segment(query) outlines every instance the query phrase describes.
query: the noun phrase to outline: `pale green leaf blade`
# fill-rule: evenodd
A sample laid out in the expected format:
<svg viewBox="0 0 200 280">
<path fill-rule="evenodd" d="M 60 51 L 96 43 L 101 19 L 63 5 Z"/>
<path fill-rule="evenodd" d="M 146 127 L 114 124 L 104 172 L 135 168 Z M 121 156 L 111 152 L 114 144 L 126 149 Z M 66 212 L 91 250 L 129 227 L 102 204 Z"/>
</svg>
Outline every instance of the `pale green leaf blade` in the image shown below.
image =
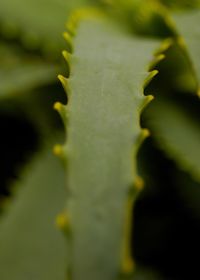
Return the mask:
<svg viewBox="0 0 200 280">
<path fill-rule="evenodd" d="M 165 151 L 167 155 L 171 158 L 184 170 L 188 172 L 193 176 L 195 180 L 200 180 L 200 127 L 197 121 L 190 115 L 184 109 L 184 108 L 169 100 L 165 99 L 158 99 L 153 102 L 148 108 L 146 112 L 145 117 L 146 123 L 152 132 L 152 135 L 156 140 L 161 148 Z"/>
<path fill-rule="evenodd" d="M 132 272 L 132 261 L 130 255 L 130 245 L 129 232 L 132 203 L 141 185 L 138 179 L 136 169 L 136 153 L 142 139 L 146 137 L 146 130 L 142 131 L 140 125 L 140 117 L 141 109 L 152 99 L 143 95 L 144 80 L 148 75 L 148 65 L 155 49 L 158 45 L 157 41 L 136 37 L 117 25 L 99 17 L 99 19 L 89 19 L 81 20 L 74 42 L 74 52 L 70 58 L 71 66 L 71 74 L 68 80 L 61 79 L 69 94 L 69 104 L 66 112 L 69 125 L 67 129 L 68 140 L 66 149 L 68 184 L 69 191 L 66 208 L 66 214 L 69 225 L 70 260 L 68 266 L 69 272 L 73 280 L 80 280 L 86 274 L 88 280 L 103 280 L 118 279 L 119 275 Z"/>
<path fill-rule="evenodd" d="M 15 197 L 12 199 L 0 220 L 0 271 L 1 279 L 8 280 L 22 280 L 33 279 L 42 280 L 46 279 L 51 280 L 65 280 L 65 257 L 66 255 L 64 238 L 58 229 L 56 228 L 55 221 L 56 216 L 59 212 L 64 202 L 65 193 L 64 180 L 64 172 L 58 160 L 48 152 L 35 159 L 35 161 L 27 170 L 26 174 L 21 183 L 17 183 Z"/>
</svg>

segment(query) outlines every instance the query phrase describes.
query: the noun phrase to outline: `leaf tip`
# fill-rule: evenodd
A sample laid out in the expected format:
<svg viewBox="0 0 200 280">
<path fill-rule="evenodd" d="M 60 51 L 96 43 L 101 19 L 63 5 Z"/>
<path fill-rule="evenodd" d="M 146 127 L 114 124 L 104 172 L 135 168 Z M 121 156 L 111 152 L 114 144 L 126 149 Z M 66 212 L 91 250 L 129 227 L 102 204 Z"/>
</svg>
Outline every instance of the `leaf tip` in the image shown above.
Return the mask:
<svg viewBox="0 0 200 280">
<path fill-rule="evenodd" d="M 69 63 L 70 57 L 71 55 L 68 51 L 64 50 L 63 49 L 62 54 L 65 60 Z"/>
<path fill-rule="evenodd" d="M 197 95 L 200 99 L 200 88 L 199 87 L 197 91 Z"/>
<path fill-rule="evenodd" d="M 150 136 L 150 132 L 149 129 L 144 128 L 144 130 L 143 128 L 141 133 L 143 138 L 144 139 L 145 139 Z"/>
<path fill-rule="evenodd" d="M 53 106 L 53 109 L 57 111 L 59 114 L 64 124 L 66 125 L 67 121 L 67 111 L 66 106 L 59 102 L 55 102 Z"/>
<path fill-rule="evenodd" d="M 65 40 L 66 41 L 68 46 L 69 46 L 70 50 L 74 49 L 73 48 L 72 37 L 70 33 L 65 31 L 63 34 L 63 36 Z"/>
<path fill-rule="evenodd" d="M 147 77 L 146 78 L 144 82 L 144 88 L 146 88 L 152 80 L 159 72 L 158 70 L 151 70 L 153 71 L 149 72 Z"/>
<path fill-rule="evenodd" d="M 136 176 L 134 184 L 135 188 L 139 191 L 143 190 L 144 186 L 144 181 L 140 176 Z"/>
<path fill-rule="evenodd" d="M 180 35 L 177 39 L 177 41 L 178 45 L 185 49 L 186 48 L 186 44 L 183 37 L 181 36 Z"/>
<path fill-rule="evenodd" d="M 156 53 L 156 55 L 162 54 L 162 53 L 166 51 L 172 46 L 174 41 L 173 40 L 172 38 L 168 38 L 164 40 Z"/>
<path fill-rule="evenodd" d="M 66 92 L 68 84 L 68 79 L 67 78 L 60 74 L 57 76 L 60 81 L 62 85 Z"/>
<path fill-rule="evenodd" d="M 54 155 L 59 157 L 63 156 L 63 148 L 60 144 L 56 144 L 53 148 L 53 153 Z"/>
<path fill-rule="evenodd" d="M 69 227 L 70 223 L 69 221 L 69 217 L 66 213 L 63 213 L 59 214 L 56 218 L 56 226 L 60 228 L 62 230 L 66 232 L 67 231 L 69 231 Z"/>
<path fill-rule="evenodd" d="M 125 258 L 124 259 L 122 265 L 122 274 L 124 275 L 128 275 L 132 274 L 135 266 L 135 264 L 132 258 L 131 257 L 127 257 Z"/>
<path fill-rule="evenodd" d="M 55 102 L 53 106 L 54 110 L 58 111 L 59 112 L 60 112 L 62 105 L 60 102 Z"/>
<path fill-rule="evenodd" d="M 147 105 L 153 100 L 154 100 L 154 96 L 152 95 L 149 95 L 145 96 L 145 98 L 143 98 L 141 104 L 140 109 L 141 113 Z"/>
<path fill-rule="evenodd" d="M 157 54 L 153 61 L 150 63 L 149 70 L 152 71 L 161 61 L 165 59 L 166 55 L 162 53 L 158 54 Z"/>
</svg>

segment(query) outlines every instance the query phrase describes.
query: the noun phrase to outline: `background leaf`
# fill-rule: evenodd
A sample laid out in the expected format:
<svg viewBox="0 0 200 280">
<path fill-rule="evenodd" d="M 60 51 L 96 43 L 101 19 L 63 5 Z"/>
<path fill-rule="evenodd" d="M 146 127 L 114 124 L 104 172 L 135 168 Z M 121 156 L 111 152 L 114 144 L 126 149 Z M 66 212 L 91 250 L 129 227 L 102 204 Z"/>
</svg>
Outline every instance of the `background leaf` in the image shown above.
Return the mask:
<svg viewBox="0 0 200 280">
<path fill-rule="evenodd" d="M 200 35 L 200 29 L 198 24 L 200 17 L 200 11 L 198 10 L 192 10 L 192 11 L 185 13 L 180 13 L 176 15 L 173 16 L 178 31 L 181 35 L 186 44 L 186 48 L 188 49 L 189 56 L 191 57 L 191 61 L 194 69 L 194 74 L 197 78 L 198 84 L 199 86 L 200 80 L 200 51 L 199 47 Z"/>
<path fill-rule="evenodd" d="M 171 100 L 166 98 L 159 98 L 153 102 L 146 111 L 145 120 L 146 120 L 146 124 L 152 132 L 152 136 L 157 140 L 158 144 L 166 153 L 169 157 L 175 160 L 182 169 L 189 172 L 196 180 L 200 180 L 200 152 L 199 148 L 200 138 L 200 129 L 198 121 L 193 118 L 180 104 L 176 104 L 175 100 Z"/>
<path fill-rule="evenodd" d="M 19 94 L 25 91 L 29 91 L 37 87 L 45 85 L 56 81 L 56 76 L 60 70 L 60 66 L 46 61 L 38 56 L 25 52 L 18 46 L 11 45 L 2 41 L 0 44 L 0 58 L 1 62 L 0 75 L 0 98 L 7 97 L 13 94 Z"/>
<path fill-rule="evenodd" d="M 36 158 L 31 166 L 27 167 L 26 175 L 16 187 L 16 194 L 12 202 L 8 207 L 0 221 L 0 274 L 2 279 L 7 280 L 22 280 L 33 279 L 42 280 L 46 279 L 53 280 L 61 280 L 65 279 L 66 256 L 65 243 L 62 235 L 56 227 L 55 222 L 56 215 L 58 214 L 64 202 L 66 196 L 64 184 L 64 171 L 55 157 L 49 151 Z"/>
<path fill-rule="evenodd" d="M 65 23 L 69 14 L 76 8 L 87 5 L 92 2 L 89 0 L 72 0 L 74 1 L 66 0 L 27 0 L 22 2 L 21 0 L 1 0 L 0 7 L 1 34 L 6 37 L 17 38 L 15 37 L 21 38 L 22 43 L 27 47 L 31 49 L 36 49 L 40 48 L 43 49 L 44 53 L 50 53 L 52 56 L 55 52 L 55 56 L 58 57 L 58 52 L 61 51 L 64 46 L 64 41 L 61 36 L 64 29 Z"/>
</svg>

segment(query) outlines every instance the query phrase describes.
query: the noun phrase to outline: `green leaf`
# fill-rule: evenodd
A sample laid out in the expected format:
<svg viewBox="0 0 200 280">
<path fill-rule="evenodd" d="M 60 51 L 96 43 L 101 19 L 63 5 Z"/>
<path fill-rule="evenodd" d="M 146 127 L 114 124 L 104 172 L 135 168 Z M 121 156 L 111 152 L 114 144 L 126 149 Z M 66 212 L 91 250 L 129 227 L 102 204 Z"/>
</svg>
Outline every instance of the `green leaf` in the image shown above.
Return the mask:
<svg viewBox="0 0 200 280">
<path fill-rule="evenodd" d="M 0 98 L 3 98 L 39 87 L 55 81 L 56 74 L 57 74 L 60 68 L 59 66 L 52 63 L 47 62 L 38 57 L 28 54 L 24 52 L 20 49 L 16 47 L 0 42 L 0 58 L 1 62 L 0 75 Z"/>
<path fill-rule="evenodd" d="M 127 23 L 130 29 L 135 33 L 140 35 L 160 37 L 169 37 L 173 35 L 173 31 L 169 22 L 169 18 L 168 11 L 165 6 L 161 5 L 158 0 L 148 0 L 150 1 L 140 0 L 112 0 L 104 2 L 108 5 L 107 10 L 111 12 L 112 16 L 114 14 L 118 22 L 121 20 L 121 23 Z"/>
<path fill-rule="evenodd" d="M 48 137 L 48 142 L 52 135 L 58 132 L 57 128 L 61 128 L 60 123 L 55 111 L 52 110 L 54 100 L 60 97 L 58 90 L 52 83 L 58 82 L 56 77 L 61 68 L 58 64 L 48 62 L 37 55 L 26 52 L 21 48 L 15 44 L 11 44 L 1 41 L 0 44 L 0 59 L 1 63 L 0 72 L 0 131 L 1 129 L 0 150 L 1 155 L 0 164 L 1 168 L 0 185 L 0 192 L 7 193 L 12 185 L 10 181 L 18 175 L 21 167 L 30 156 L 36 145 L 41 145 L 44 139 L 44 135 Z M 15 135 L 15 142 L 13 146 L 13 135 Z M 55 131 L 52 133 L 52 128 Z"/>
<path fill-rule="evenodd" d="M 72 10 L 81 6 L 88 5 L 92 0 L 22 0 L 1 0 L 0 6 L 0 10 L 1 32 L 7 37 L 17 37 L 21 36 L 21 39 L 24 45 L 25 45 L 29 48 L 43 48 L 44 52 L 51 52 L 51 54 L 55 51 L 57 55 L 64 45 L 64 41 L 61 36 L 64 29 L 65 24 L 67 17 L 71 12 Z"/>
<path fill-rule="evenodd" d="M 183 47 L 188 49 L 189 56 L 190 56 L 194 71 L 194 76 L 195 74 L 198 82 L 198 87 L 200 83 L 200 50 L 199 46 L 200 36 L 200 29 L 198 24 L 200 17 L 200 11 L 198 10 L 192 10 L 192 11 L 185 13 L 181 13 L 174 15 L 174 18 L 177 28 L 178 31 L 181 35 L 186 44 L 186 47 L 183 41 L 182 43 Z"/>
<path fill-rule="evenodd" d="M 174 160 L 184 170 L 188 172 L 193 176 L 195 180 L 200 180 L 200 151 L 199 147 L 200 139 L 200 128 L 198 122 L 190 115 L 179 105 L 172 101 L 163 98 L 155 100 L 147 109 L 145 115 L 146 124 L 152 132 L 152 136 L 156 139 L 160 147 L 165 151 L 168 156 Z"/>
<path fill-rule="evenodd" d="M 157 67 L 159 74 L 155 80 L 150 85 L 151 89 L 150 90 L 154 93 L 156 97 L 159 97 L 160 95 L 177 92 L 185 93 L 195 96 L 197 88 L 196 79 L 194 76 L 192 68 L 190 59 L 188 57 L 188 53 L 184 51 L 182 47 L 178 43 L 175 42 L 174 41 L 164 54 L 165 55 L 165 59 L 161 61 Z"/>
<path fill-rule="evenodd" d="M 64 202 L 65 193 L 64 182 L 64 172 L 56 158 L 48 152 L 40 155 L 28 169 L 21 182 L 16 185 L 16 193 L 14 198 L 12 198 L 12 204 L 9 203 L 5 212 L 0 221 L 0 271 L 1 279 L 8 280 L 22 280 L 33 279 L 42 280 L 46 279 L 51 280 L 61 280 L 65 279 L 65 245 L 64 238 L 55 225 L 55 218 Z"/>
<path fill-rule="evenodd" d="M 68 80 L 61 76 L 64 87 L 68 92 L 69 103 L 66 109 L 62 106 L 58 107 L 62 115 L 66 114 L 68 118 L 67 137 L 67 146 L 62 149 L 56 146 L 55 151 L 62 156 L 67 158 L 68 192 L 66 211 L 66 224 L 65 229 L 67 233 L 71 258 L 68 264 L 68 268 L 71 279 L 79 280 L 85 277 L 89 280 L 103 280 L 118 279 L 119 274 L 132 273 L 133 265 L 130 253 L 130 219 L 133 203 L 141 186 L 141 179 L 138 179 L 136 168 L 136 154 L 141 142 L 148 134 L 146 130 L 141 130 L 140 123 L 140 116 L 142 108 L 151 100 L 151 96 L 145 97 L 143 93 L 144 81 L 154 76 L 157 72 L 152 72 L 149 77 L 147 66 L 153 57 L 152 53 L 158 45 L 158 41 L 145 39 L 134 36 L 116 23 L 112 23 L 105 17 L 96 15 L 96 19 L 86 14 L 81 15 L 87 19 L 81 19 L 73 44 L 74 51 L 72 55 L 65 53 L 65 57 L 69 58 L 71 67 L 71 74 Z"/>
</svg>

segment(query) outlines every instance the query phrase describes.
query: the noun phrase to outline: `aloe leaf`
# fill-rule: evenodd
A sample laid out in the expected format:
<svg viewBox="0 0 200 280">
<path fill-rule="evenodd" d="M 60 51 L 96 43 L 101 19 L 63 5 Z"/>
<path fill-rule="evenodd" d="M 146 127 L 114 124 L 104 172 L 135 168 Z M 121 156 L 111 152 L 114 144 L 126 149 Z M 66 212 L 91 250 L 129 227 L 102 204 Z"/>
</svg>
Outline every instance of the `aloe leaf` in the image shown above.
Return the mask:
<svg viewBox="0 0 200 280">
<path fill-rule="evenodd" d="M 54 53 L 58 54 L 64 44 L 64 40 L 62 39 L 61 35 L 63 31 L 67 16 L 71 13 L 72 10 L 78 7 L 89 4 L 92 1 L 88 0 L 28 0 L 24 1 L 18 0 L 1 0 L 0 6 L 0 10 L 1 32 L 7 37 L 17 37 L 21 36 L 22 43 L 29 48 L 42 48 L 46 52 Z"/>
<path fill-rule="evenodd" d="M 139 262 L 158 269 L 165 275 L 164 280 L 179 279 L 190 279 L 192 270 L 192 279 L 198 274 L 198 261 L 195 257 L 199 247 L 199 236 L 200 232 L 199 223 L 199 209 L 200 189 L 198 183 L 193 182 L 189 173 L 181 172 L 176 166 L 172 160 L 166 157 L 162 150 L 158 149 L 156 142 L 150 138 L 145 141 L 140 150 L 139 158 L 140 162 L 140 168 L 145 180 L 145 187 L 137 201 L 136 205 L 134 241 L 136 245 L 136 256 Z M 184 257 L 190 255 L 190 259 Z"/>
<path fill-rule="evenodd" d="M 1 153 L 0 164 L 1 173 L 0 180 L 0 207 L 2 203 L 1 198 L 1 191 L 4 199 L 4 195 L 12 194 L 13 180 L 16 180 L 19 176 L 23 167 L 30 159 L 32 154 L 40 147 L 40 148 L 44 146 L 53 138 L 63 132 L 63 125 L 59 117 L 53 108 L 53 104 L 58 98 L 64 102 L 65 102 L 66 98 L 60 91 L 60 87 L 58 87 L 58 80 L 56 84 L 22 92 L 18 92 L 18 94 L 11 93 L 1 97 L 0 100 L 0 129 L 1 133 L 0 144 L 0 155 Z M 13 143 L 13 134 L 14 136 L 14 146 Z"/>
<path fill-rule="evenodd" d="M 43 144 L 41 140 L 44 140 L 44 135 L 50 138 L 52 134 L 52 128 L 54 128 L 54 134 L 58 132 L 57 127 L 61 128 L 60 123 L 56 122 L 57 118 L 56 113 L 52 111 L 53 99 L 58 98 L 59 94 L 55 87 L 52 88 L 52 83 L 56 83 L 56 74 L 59 73 L 60 66 L 46 61 L 40 57 L 27 52 L 15 45 L 0 41 L 0 58 L 1 62 L 0 73 L 0 131 L 1 129 L 0 150 L 1 155 L 0 164 L 1 168 L 0 185 L 0 191 L 4 194 L 9 194 L 13 179 L 18 175 L 21 168 L 28 159 L 36 146 Z M 13 146 L 13 135 L 15 135 L 15 142 Z"/>
<path fill-rule="evenodd" d="M 15 196 L 9 204 L 0 220 L 0 271 L 1 279 L 8 280 L 22 280 L 33 279 L 42 280 L 46 279 L 51 280 L 61 280 L 65 279 L 65 245 L 64 238 L 55 225 L 55 218 L 64 202 L 65 193 L 64 182 L 64 172 L 61 167 L 59 161 L 48 151 L 37 157 L 32 164 L 27 168 L 26 173 L 21 180 L 15 187 L 16 191 Z"/>
<path fill-rule="evenodd" d="M 148 65 L 153 57 L 153 53 L 159 42 L 155 40 L 149 40 L 134 36 L 125 29 L 121 29 L 117 23 L 110 22 L 106 17 L 95 14 L 96 18 L 84 11 L 73 15 L 74 25 L 79 21 L 74 40 L 67 33 L 66 38 L 73 42 L 73 54 L 64 53 L 65 58 L 69 59 L 71 72 L 69 79 L 60 77 L 65 89 L 68 93 L 69 106 L 56 106 L 62 117 L 67 120 L 67 144 L 63 147 L 56 146 L 54 152 L 67 160 L 68 188 L 68 193 L 65 216 L 66 223 L 61 223 L 68 240 L 70 257 L 68 264 L 68 272 L 71 278 L 75 280 L 85 277 L 89 280 L 103 280 L 118 279 L 119 275 L 131 274 L 134 266 L 130 251 L 130 235 L 132 204 L 142 186 L 141 179 L 137 177 L 136 162 L 136 154 L 142 140 L 148 135 L 148 131 L 140 128 L 140 115 L 142 109 L 153 97 L 143 95 L 144 84 L 154 76 L 158 71 L 148 72 Z"/>
<path fill-rule="evenodd" d="M 147 109 L 145 115 L 146 124 L 152 132 L 152 136 L 156 139 L 160 147 L 165 151 L 167 155 L 171 158 L 184 170 L 188 172 L 192 175 L 195 180 L 200 181 L 200 151 L 199 147 L 200 139 L 200 128 L 198 122 L 190 115 L 184 109 L 184 108 L 174 102 L 170 101 L 171 100 L 165 98 L 155 100 Z"/>
<path fill-rule="evenodd" d="M 199 180 L 200 163 L 198 159 L 199 144 L 200 136 L 198 123 L 190 116 L 177 104 L 164 99 L 165 100 L 157 100 L 152 106 L 152 110 L 148 110 L 147 118 L 146 118 L 150 128 L 152 129 L 154 137 L 158 140 L 159 144 L 171 158 L 173 158 L 182 169 L 188 172 L 193 176 L 195 180 Z M 200 69 L 200 65 L 198 61 L 198 58 L 200 54 L 198 49 L 199 31 L 198 25 L 193 24 L 197 22 L 200 14 L 198 10 L 196 11 L 192 11 L 185 13 L 180 13 L 175 15 L 174 18 L 177 25 L 177 30 L 183 37 L 178 37 L 178 45 L 181 46 L 184 51 L 189 58 L 190 68 L 188 64 L 188 68 L 195 79 L 190 79 L 188 80 L 189 76 L 182 76 L 181 82 L 184 86 L 181 90 L 187 90 L 191 87 L 185 87 L 185 86 L 189 80 L 192 82 L 191 92 L 197 91 L 199 85 L 200 77 L 199 73 Z M 174 69 L 178 68 L 175 65 Z M 169 83 L 167 83 L 166 88 L 167 88 Z M 166 75 L 165 71 L 163 75 Z M 198 105 L 198 100 L 196 100 L 196 101 Z"/>
<path fill-rule="evenodd" d="M 55 81 L 55 77 L 58 72 L 60 68 L 58 65 L 45 61 L 40 58 L 26 53 L 18 48 L 5 43 L 0 42 L 0 58 L 1 62 L 0 73 L 0 98 L 4 98 L 9 96 L 36 88 L 47 84 Z"/>
<path fill-rule="evenodd" d="M 154 79 L 150 85 L 151 89 L 150 90 L 155 93 L 155 96 L 159 98 L 160 95 L 167 94 L 167 96 L 170 92 L 174 95 L 174 92 L 185 93 L 189 96 L 189 94 L 192 96 L 196 95 L 197 86 L 196 82 L 196 78 L 194 76 L 190 61 L 187 54 L 178 43 L 176 43 L 170 40 L 171 44 L 169 48 L 164 52 L 165 59 L 161 61 L 157 67 L 159 74 L 156 79 Z"/>
<path fill-rule="evenodd" d="M 179 32 L 182 37 L 181 38 L 182 46 L 187 49 L 193 66 L 194 72 L 194 76 L 195 74 L 198 82 L 198 86 L 199 88 L 200 78 L 200 58 L 199 60 L 200 54 L 199 44 L 200 36 L 200 29 L 198 24 L 200 17 L 200 11 L 198 10 L 194 10 L 183 13 L 175 14 L 174 16 L 174 20 L 176 24 L 178 32 Z"/>
</svg>

